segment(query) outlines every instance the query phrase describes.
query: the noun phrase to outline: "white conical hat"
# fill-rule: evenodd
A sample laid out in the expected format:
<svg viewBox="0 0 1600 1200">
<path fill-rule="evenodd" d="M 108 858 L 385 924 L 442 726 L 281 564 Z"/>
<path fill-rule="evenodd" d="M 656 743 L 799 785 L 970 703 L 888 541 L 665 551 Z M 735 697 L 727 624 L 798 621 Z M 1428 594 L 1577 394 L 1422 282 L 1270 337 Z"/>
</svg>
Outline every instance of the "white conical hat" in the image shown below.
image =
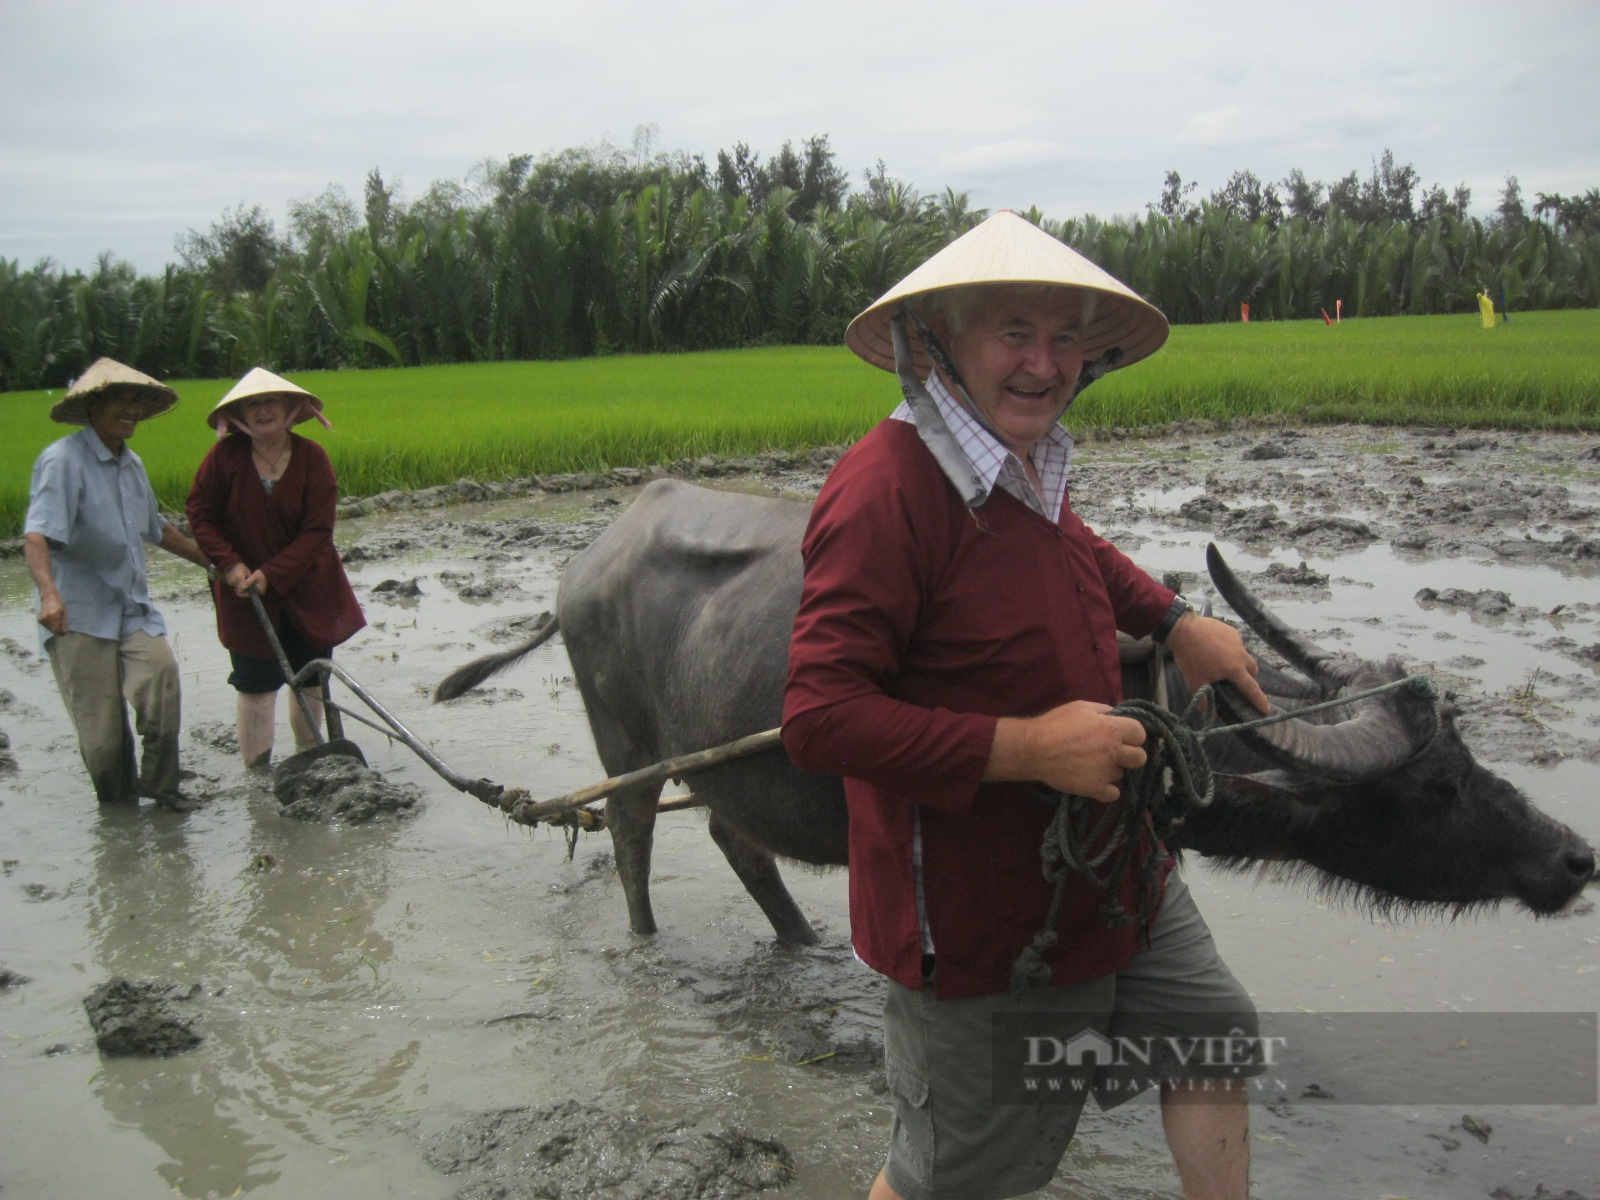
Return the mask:
<svg viewBox="0 0 1600 1200">
<path fill-rule="evenodd" d="M 867 363 L 888 371 L 896 370 L 889 323 L 903 300 L 948 288 L 995 283 L 1041 283 L 1091 291 L 1097 294 L 1085 335 L 1085 360 L 1094 361 L 1113 348 L 1121 349 L 1120 368 L 1154 353 L 1167 340 L 1168 324 L 1162 313 L 1113 276 L 1026 219 L 1008 210 L 996 213 L 928 259 L 853 320 L 845 333 L 846 345 Z M 913 340 L 918 374 L 930 372 L 932 365 L 920 343 Z"/>
<path fill-rule="evenodd" d="M 132 368 L 106 357 L 96 360 L 71 386 L 62 399 L 53 405 L 50 415 L 54 422 L 88 425 L 90 402 L 98 396 L 114 392 L 135 395 L 146 402 L 145 419 L 165 413 L 178 404 L 178 395 L 172 388 Z"/>
<path fill-rule="evenodd" d="M 216 429 L 224 418 L 223 411 L 230 405 L 256 396 L 277 395 L 302 404 L 300 415 L 295 420 L 295 425 L 323 411 L 322 401 L 315 395 L 295 384 L 263 368 L 258 367 L 251 370 L 218 402 L 207 416 L 207 423 Z"/>
</svg>

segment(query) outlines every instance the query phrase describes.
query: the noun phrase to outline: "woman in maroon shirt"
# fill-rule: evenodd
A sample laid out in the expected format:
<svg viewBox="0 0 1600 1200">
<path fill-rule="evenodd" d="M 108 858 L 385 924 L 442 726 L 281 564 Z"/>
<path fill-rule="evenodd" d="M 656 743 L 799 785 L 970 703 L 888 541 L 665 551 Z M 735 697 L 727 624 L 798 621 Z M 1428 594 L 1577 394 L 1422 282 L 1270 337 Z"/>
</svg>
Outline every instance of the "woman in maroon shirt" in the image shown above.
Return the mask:
<svg viewBox="0 0 1600 1200">
<path fill-rule="evenodd" d="M 295 423 L 322 416 L 318 397 L 259 367 L 240 380 L 206 418 L 220 436 L 199 467 L 186 507 L 193 535 L 218 570 L 213 586 L 220 640 L 231 653 L 233 668 L 228 680 L 238 692 L 237 725 L 241 755 L 248 767 L 269 763 L 274 739 L 276 692 L 286 682 L 250 599 L 252 590 L 260 596 L 294 670 L 330 652 L 366 623 L 332 540 L 338 492 L 335 475 L 323 448 L 291 431 Z M 297 749 L 312 746 L 317 739 L 296 704 L 288 709 Z M 317 724 L 322 720 L 321 690 L 308 687 L 305 692 Z"/>
</svg>

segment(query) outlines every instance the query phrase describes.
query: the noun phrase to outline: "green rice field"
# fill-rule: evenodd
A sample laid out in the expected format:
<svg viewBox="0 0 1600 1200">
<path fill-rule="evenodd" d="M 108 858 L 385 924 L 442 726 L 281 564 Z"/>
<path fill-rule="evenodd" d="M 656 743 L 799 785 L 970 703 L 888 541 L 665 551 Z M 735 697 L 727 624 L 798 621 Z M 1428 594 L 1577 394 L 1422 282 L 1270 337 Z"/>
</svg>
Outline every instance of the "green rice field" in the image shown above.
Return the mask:
<svg viewBox="0 0 1600 1200">
<path fill-rule="evenodd" d="M 665 463 L 684 457 L 844 443 L 857 438 L 896 405 L 899 390 L 891 376 L 863 365 L 843 348 L 784 347 L 711 353 L 293 374 L 292 379 L 323 397 L 333 430 L 307 423 L 299 429 L 326 445 L 347 496 L 475 479 Z M 1514 314 L 1513 322 L 1483 330 L 1476 315 L 1351 320 L 1331 328 L 1318 321 L 1176 327 L 1162 353 L 1096 384 L 1068 416 L 1071 427 L 1155 425 L 1182 418 L 1222 419 L 1279 415 L 1296 420 L 1426 425 L 1600 429 L 1600 309 Z M 181 509 L 194 470 L 214 436 L 203 420 L 232 380 L 175 380 L 181 406 L 141 427 L 134 440 L 165 509 Z M 33 460 L 45 445 L 71 430 L 47 418 L 57 392 L 0 393 L 0 537 L 21 531 Z"/>
</svg>

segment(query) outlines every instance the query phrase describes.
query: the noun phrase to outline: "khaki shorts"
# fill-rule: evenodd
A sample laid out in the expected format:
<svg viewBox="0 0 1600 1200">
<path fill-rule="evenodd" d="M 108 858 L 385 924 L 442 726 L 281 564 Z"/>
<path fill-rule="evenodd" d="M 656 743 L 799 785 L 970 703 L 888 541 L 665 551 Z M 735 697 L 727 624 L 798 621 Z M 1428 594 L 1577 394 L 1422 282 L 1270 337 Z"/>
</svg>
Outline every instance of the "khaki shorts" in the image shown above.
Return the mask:
<svg viewBox="0 0 1600 1200">
<path fill-rule="evenodd" d="M 915 991 L 891 982 L 885 1009 L 886 1072 L 895 1107 L 886 1181 L 907 1200 L 998 1200 L 1041 1188 L 1051 1180 L 1075 1130 L 1085 1100 L 1092 1092 L 1102 1108 L 1111 1108 L 1160 1083 L 1209 1090 L 1239 1089 L 1263 1068 L 1238 1047 L 1253 1047 L 1258 1028 L 1253 1003 L 1221 959 L 1185 884 L 1173 873 L 1149 943 L 1117 974 L 1072 985 L 1036 987 L 1016 1001 L 1009 994 L 939 1001 L 931 988 Z M 1068 1081 L 1027 1091 L 1024 1076 Z M 1107 1051 L 1122 1047 L 1121 1066 L 1105 1069 Z M 1078 1069 L 1074 1088 L 1068 1063 Z M 1224 1054 L 1206 1053 L 1221 1044 Z"/>
</svg>

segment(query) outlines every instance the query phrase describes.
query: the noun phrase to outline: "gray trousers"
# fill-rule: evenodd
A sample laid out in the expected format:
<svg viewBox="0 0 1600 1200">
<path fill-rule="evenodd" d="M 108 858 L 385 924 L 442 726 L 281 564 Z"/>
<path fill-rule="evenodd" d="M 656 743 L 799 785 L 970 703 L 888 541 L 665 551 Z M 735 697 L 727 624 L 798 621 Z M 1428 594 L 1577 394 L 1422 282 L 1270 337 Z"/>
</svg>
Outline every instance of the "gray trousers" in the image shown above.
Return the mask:
<svg viewBox="0 0 1600 1200">
<path fill-rule="evenodd" d="M 137 803 L 141 795 L 163 800 L 179 796 L 179 752 L 180 704 L 179 669 L 167 639 L 138 632 L 120 641 L 70 632 L 50 638 L 46 647 L 57 684 L 74 725 L 82 758 L 100 803 Z M 134 735 L 128 722 L 127 708 L 131 706 L 143 753 L 136 767 Z"/>
</svg>

